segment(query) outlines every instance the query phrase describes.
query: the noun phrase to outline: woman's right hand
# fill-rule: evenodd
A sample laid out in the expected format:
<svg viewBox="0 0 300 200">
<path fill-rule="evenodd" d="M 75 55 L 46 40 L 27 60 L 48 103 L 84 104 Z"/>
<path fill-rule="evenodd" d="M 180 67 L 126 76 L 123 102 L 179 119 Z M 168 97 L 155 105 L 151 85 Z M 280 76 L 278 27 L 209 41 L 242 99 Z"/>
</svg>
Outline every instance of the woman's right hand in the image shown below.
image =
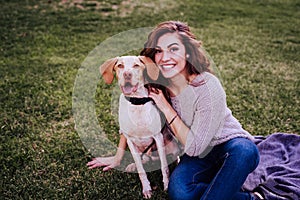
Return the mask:
<svg viewBox="0 0 300 200">
<path fill-rule="evenodd" d="M 87 167 L 88 165 L 89 169 L 91 169 L 99 167 L 104 167 L 103 170 L 103 171 L 107 171 L 116 167 L 119 166 L 121 161 L 115 156 L 110 156 L 112 157 L 97 157 L 95 158 L 91 161 L 87 163 Z"/>
<path fill-rule="evenodd" d="M 91 161 L 87 163 L 87 166 L 91 169 L 99 167 L 104 167 L 103 170 L 103 171 L 107 171 L 114 168 L 119 166 L 121 162 L 124 155 L 125 150 L 127 145 L 127 141 L 124 135 L 122 133 L 120 136 L 120 139 L 117 151 L 115 156 L 105 157 L 97 157 L 95 158 Z"/>
<path fill-rule="evenodd" d="M 156 105 L 165 115 L 171 110 L 173 110 L 173 109 L 170 104 L 167 100 L 162 91 L 162 90 L 155 88 L 150 88 L 149 91 L 149 97 L 153 99 Z"/>
</svg>

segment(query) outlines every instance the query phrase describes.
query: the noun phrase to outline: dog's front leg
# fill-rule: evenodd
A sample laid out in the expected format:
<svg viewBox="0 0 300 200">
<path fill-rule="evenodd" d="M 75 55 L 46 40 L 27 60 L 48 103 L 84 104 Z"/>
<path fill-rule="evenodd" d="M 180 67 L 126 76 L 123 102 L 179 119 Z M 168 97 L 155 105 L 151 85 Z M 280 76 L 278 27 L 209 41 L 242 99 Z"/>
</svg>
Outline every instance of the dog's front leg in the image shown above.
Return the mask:
<svg viewBox="0 0 300 200">
<path fill-rule="evenodd" d="M 143 194 L 145 198 L 151 198 L 152 192 L 152 191 L 149 180 L 148 181 L 147 175 L 143 167 L 141 158 L 139 153 L 138 152 L 137 148 L 136 148 L 130 139 L 127 139 L 127 143 L 129 148 L 131 152 L 136 165 L 137 170 L 139 175 L 139 177 L 141 181 L 143 190 Z"/>
<path fill-rule="evenodd" d="M 163 136 L 162 134 L 158 134 L 154 136 L 154 138 L 156 142 L 157 148 L 159 155 L 161 163 L 161 168 L 163 179 L 164 186 L 164 190 L 166 190 L 168 189 L 169 179 L 169 170 L 167 162 L 166 155 L 164 147 L 164 143 Z"/>
</svg>

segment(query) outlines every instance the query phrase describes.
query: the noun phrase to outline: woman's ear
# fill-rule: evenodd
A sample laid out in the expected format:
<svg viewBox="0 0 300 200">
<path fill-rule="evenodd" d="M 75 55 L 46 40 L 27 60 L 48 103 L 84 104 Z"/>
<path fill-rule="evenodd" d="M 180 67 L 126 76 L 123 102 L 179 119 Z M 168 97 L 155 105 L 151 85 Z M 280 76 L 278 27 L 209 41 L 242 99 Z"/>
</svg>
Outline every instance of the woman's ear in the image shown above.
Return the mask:
<svg viewBox="0 0 300 200">
<path fill-rule="evenodd" d="M 138 57 L 143 64 L 145 65 L 147 73 L 150 78 L 155 81 L 158 79 L 159 73 L 159 69 L 157 65 L 153 62 L 151 58 L 144 56 L 138 56 Z"/>
<path fill-rule="evenodd" d="M 101 65 L 99 69 L 100 69 L 100 73 L 102 76 L 104 80 L 107 84 L 111 84 L 114 78 L 114 75 L 113 70 L 115 65 L 118 60 L 118 58 L 116 57 L 111 59 L 110 59 L 106 61 Z"/>
</svg>

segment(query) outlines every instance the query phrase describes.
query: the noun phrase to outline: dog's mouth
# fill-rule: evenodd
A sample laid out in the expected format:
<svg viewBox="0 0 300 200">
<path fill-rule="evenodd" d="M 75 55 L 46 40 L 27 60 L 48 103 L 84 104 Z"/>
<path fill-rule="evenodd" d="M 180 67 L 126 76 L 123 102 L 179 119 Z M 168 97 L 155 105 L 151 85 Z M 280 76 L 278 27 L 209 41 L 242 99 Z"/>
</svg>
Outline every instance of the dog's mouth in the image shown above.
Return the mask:
<svg viewBox="0 0 300 200">
<path fill-rule="evenodd" d="M 121 89 L 124 95 L 129 95 L 136 92 L 138 88 L 138 83 L 135 85 L 133 85 L 129 82 L 125 82 L 124 86 L 121 86 Z"/>
</svg>

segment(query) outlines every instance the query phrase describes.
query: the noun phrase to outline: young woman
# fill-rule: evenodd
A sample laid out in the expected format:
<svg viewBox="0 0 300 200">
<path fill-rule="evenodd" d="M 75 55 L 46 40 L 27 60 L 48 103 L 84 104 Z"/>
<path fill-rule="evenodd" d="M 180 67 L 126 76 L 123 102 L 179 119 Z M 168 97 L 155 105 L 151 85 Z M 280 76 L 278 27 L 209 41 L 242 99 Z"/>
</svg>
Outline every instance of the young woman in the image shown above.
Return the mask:
<svg viewBox="0 0 300 200">
<path fill-rule="evenodd" d="M 253 138 L 248 132 L 244 130 L 236 118 L 235 119 L 226 104 L 226 95 L 219 81 L 211 72 L 209 67 L 210 63 L 201 49 L 201 44 L 191 32 L 189 27 L 182 22 L 168 21 L 160 24 L 149 34 L 148 39 L 141 54 L 149 57 L 156 63 L 160 70 L 162 76 L 156 83 L 163 84 L 170 95 L 170 99 L 171 103 L 165 98 L 161 90 L 150 90 L 149 96 L 153 99 L 158 107 L 164 114 L 172 132 L 184 148 L 184 153 L 181 157 L 180 162 L 171 175 L 168 192 L 170 199 L 187 199 L 191 200 L 198 199 L 225 200 L 234 199 L 238 200 L 247 199 L 255 199 L 258 198 L 248 192 L 242 191 L 241 188 L 249 173 L 255 169 L 259 161 L 259 153 L 255 144 L 251 141 Z"/>
<path fill-rule="evenodd" d="M 241 189 L 243 184 L 249 173 L 255 169 L 259 161 L 259 153 L 257 147 L 252 141 L 253 137 L 245 131 L 226 105 L 226 95 L 219 81 L 210 70 L 210 63 L 201 49 L 201 44 L 191 32 L 189 26 L 181 22 L 169 21 L 160 24 L 150 33 L 141 54 L 150 57 L 160 69 L 161 75 L 158 80 L 153 80 L 154 83 L 164 85 L 165 91 L 150 87 L 149 95 L 155 102 L 158 108 L 164 113 L 169 127 L 183 147 L 184 151 L 179 163 L 171 174 L 168 192 L 170 199 L 181 199 L 192 200 L 196 199 L 225 200 L 242 200 L 259 199 L 258 197 Z M 110 157 L 99 157 L 88 163 L 89 168 L 104 167 L 104 171 L 117 167 L 120 163 L 126 147 L 126 139 L 121 134 L 117 155 Z M 169 98 L 165 98 L 165 93 L 169 94 Z"/>
</svg>

